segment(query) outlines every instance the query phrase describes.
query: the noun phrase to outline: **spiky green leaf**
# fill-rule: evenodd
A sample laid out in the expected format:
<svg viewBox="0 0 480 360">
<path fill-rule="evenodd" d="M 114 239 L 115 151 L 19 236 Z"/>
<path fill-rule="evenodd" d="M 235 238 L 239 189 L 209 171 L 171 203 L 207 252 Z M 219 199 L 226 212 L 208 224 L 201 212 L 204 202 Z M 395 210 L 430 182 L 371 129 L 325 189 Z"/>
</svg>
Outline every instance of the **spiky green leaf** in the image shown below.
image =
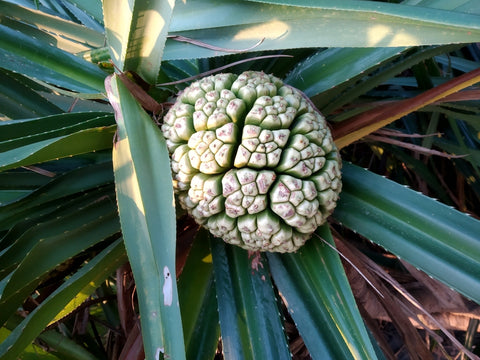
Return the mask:
<svg viewBox="0 0 480 360">
<path fill-rule="evenodd" d="M 480 230 L 480 221 L 468 216 L 425 196 L 382 177 L 350 164 L 345 164 L 343 171 L 344 188 L 334 216 L 340 222 L 388 250 L 475 301 L 480 301 L 480 249 L 478 241 Z"/>
<path fill-rule="evenodd" d="M 64 283 L 54 292 L 40 305 L 18 326 L 13 331 L 0 345 L 0 358 L 8 360 L 12 359 L 17 359 L 18 354 L 30 343 L 34 340 L 59 311 L 77 294 L 92 283 L 99 285 L 118 267 L 126 261 L 125 251 L 122 240 L 119 239 L 104 250 Z"/>
<path fill-rule="evenodd" d="M 296 325 L 309 351 L 315 358 L 344 359 L 376 359 L 376 355 L 355 302 L 338 253 L 315 237 L 309 240 L 296 254 L 269 254 L 268 258 L 275 283 L 285 300 L 286 306 Z M 316 234 L 321 237 L 332 246 L 334 245 L 328 226 L 324 225 L 317 230 Z"/>
<path fill-rule="evenodd" d="M 215 287 L 212 269 L 212 261 L 209 243 L 208 234 L 207 230 L 200 230 L 197 234 L 191 249 L 189 252 L 186 264 L 179 278 L 178 288 L 185 342 L 187 359 L 196 359 L 200 360 L 214 357 L 220 334 Z"/>
<path fill-rule="evenodd" d="M 238 359 L 242 358 L 261 359 L 290 359 L 290 354 L 272 284 L 268 273 L 266 259 L 257 252 L 258 258 L 249 259 L 247 251 L 234 246 L 226 245 L 222 240 L 212 237 L 211 243 L 220 322 L 223 345 L 223 352 L 226 359 Z M 253 265 L 252 261 L 259 261 Z"/>
</svg>

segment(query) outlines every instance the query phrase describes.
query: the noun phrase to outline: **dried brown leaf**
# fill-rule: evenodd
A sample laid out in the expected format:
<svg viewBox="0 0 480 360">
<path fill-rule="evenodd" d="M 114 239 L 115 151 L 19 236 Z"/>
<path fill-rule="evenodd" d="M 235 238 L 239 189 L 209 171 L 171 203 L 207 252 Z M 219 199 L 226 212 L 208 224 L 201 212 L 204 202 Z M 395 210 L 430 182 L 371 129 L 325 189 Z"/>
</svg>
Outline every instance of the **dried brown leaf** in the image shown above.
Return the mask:
<svg viewBox="0 0 480 360">
<path fill-rule="evenodd" d="M 363 113 L 350 119 L 351 120 L 335 124 L 333 128 L 333 135 L 338 148 L 342 148 L 368 135 L 402 117 L 433 103 L 443 100 L 447 97 L 480 81 L 480 68 L 461 75 L 438 86 L 428 90 L 421 94 L 409 99 L 384 104 Z"/>
<path fill-rule="evenodd" d="M 382 268 L 372 261 L 369 265 L 372 271 L 384 280 L 390 285 L 407 301 L 415 308 L 419 311 L 419 315 L 427 319 L 447 337 L 458 350 L 462 352 L 470 358 L 476 360 L 480 360 L 480 358 L 469 351 L 438 321 L 434 317 L 397 281 L 383 270 Z"/>
<path fill-rule="evenodd" d="M 119 356 L 118 360 L 143 360 L 145 357 L 143 346 L 143 342 L 141 334 L 140 327 L 139 323 L 137 322 L 128 335 L 122 351 Z"/>
<path fill-rule="evenodd" d="M 131 269 L 130 264 L 127 263 L 117 269 L 116 274 L 117 300 L 117 305 L 121 327 L 125 338 L 129 334 L 132 328 L 136 326 L 137 318 L 133 296 L 135 288 L 132 270 Z"/>
<path fill-rule="evenodd" d="M 427 288 L 434 297 L 435 295 L 435 312 L 449 311 L 450 312 L 468 312 L 469 310 L 465 302 L 465 299 L 457 292 L 440 282 L 430 277 L 426 274 L 404 260 L 400 260 L 402 264 L 415 279 L 423 285 L 422 288 Z M 428 310 L 427 306 L 422 302 L 427 309 Z"/>
<path fill-rule="evenodd" d="M 468 154 L 460 155 L 454 155 L 417 145 L 390 138 L 391 137 L 372 135 L 374 134 L 370 134 L 365 137 L 365 139 L 373 141 L 382 142 L 402 147 L 421 154 L 427 155 L 431 155 L 448 158 L 448 159 L 457 158 L 461 158 L 469 155 Z"/>
<path fill-rule="evenodd" d="M 118 72 L 117 74 L 119 78 L 122 82 L 127 88 L 132 95 L 140 104 L 143 108 L 151 112 L 156 115 L 161 114 L 165 110 L 165 106 L 163 104 L 159 103 L 152 97 L 139 85 L 130 79 L 127 74 L 122 72 Z"/>
<path fill-rule="evenodd" d="M 391 129 L 383 128 L 378 130 L 373 134 L 384 136 L 396 137 L 407 138 L 416 138 L 437 137 L 441 137 L 442 135 L 441 133 L 421 134 L 412 134 L 404 133 L 400 131 Z"/>
<path fill-rule="evenodd" d="M 188 216 L 184 216 L 177 220 L 177 234 L 176 257 L 176 272 L 177 280 L 182 272 L 192 245 L 196 234 L 198 230 L 198 226 L 192 218 Z"/>
<path fill-rule="evenodd" d="M 374 264 L 372 260 L 367 257 L 355 248 L 344 241 L 336 234 L 334 237 L 338 250 L 353 263 L 374 286 L 383 296 L 379 296 L 377 291 L 369 291 L 367 283 L 359 278 L 350 280 L 355 294 L 361 294 L 358 300 L 369 314 L 374 314 L 383 309 L 395 326 L 402 338 L 412 359 L 425 360 L 433 358 L 431 353 L 411 322 L 410 319 L 411 314 L 398 298 L 391 293 L 391 291 L 372 271 L 370 262 Z M 359 291 L 359 283 L 364 288 Z M 347 274 L 352 275 L 352 272 L 347 270 Z"/>
</svg>

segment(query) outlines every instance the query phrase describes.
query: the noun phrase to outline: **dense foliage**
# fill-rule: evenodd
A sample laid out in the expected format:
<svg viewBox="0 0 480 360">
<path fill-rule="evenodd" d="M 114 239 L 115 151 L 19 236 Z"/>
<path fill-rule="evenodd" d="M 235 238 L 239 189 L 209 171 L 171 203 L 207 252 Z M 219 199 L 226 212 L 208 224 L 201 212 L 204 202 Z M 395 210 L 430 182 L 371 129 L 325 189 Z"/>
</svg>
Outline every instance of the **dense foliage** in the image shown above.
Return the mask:
<svg viewBox="0 0 480 360">
<path fill-rule="evenodd" d="M 40 359 L 223 358 L 287 359 L 291 358 L 352 359 L 396 358 L 429 359 L 459 355 L 473 358 L 480 311 L 479 139 L 480 101 L 480 5 L 476 0 L 333 1 L 243 0 L 132 1 L 21 0 L 0 2 L 0 340 L 1 359 Z M 223 71 L 238 74 L 248 70 L 263 71 L 302 91 L 326 117 L 343 160 L 342 175 L 343 187 L 335 212 L 295 254 L 250 253 L 217 239 L 198 227 L 175 203 L 167 142 L 161 130 L 162 118 L 180 92 L 200 77 Z"/>
</svg>

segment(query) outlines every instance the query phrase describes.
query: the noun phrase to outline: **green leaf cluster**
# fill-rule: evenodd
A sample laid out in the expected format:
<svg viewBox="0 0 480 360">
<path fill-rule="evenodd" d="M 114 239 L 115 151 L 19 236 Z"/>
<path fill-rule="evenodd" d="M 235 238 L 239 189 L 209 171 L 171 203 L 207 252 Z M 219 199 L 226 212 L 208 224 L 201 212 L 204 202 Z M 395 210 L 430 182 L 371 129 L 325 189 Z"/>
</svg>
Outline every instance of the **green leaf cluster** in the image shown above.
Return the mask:
<svg viewBox="0 0 480 360">
<path fill-rule="evenodd" d="M 313 359 L 372 359 L 385 357 L 365 326 L 335 244 L 339 234 L 358 234 L 480 304 L 480 221 L 457 210 L 474 212 L 480 201 L 479 89 L 467 85 L 479 78 L 480 54 L 475 44 L 480 41 L 480 5 L 475 0 L 441 1 L 280 1 L 202 0 L 190 1 L 38 1 L 0 2 L 0 325 L 0 359 L 28 359 L 40 343 L 47 351 L 37 353 L 43 358 L 80 359 L 106 358 L 103 341 L 92 327 L 78 346 L 69 327 L 88 302 L 97 300 L 103 323 L 118 327 L 121 309 L 116 299 L 115 270 L 128 261 L 134 274 L 145 358 L 213 358 L 220 338 L 224 358 L 291 359 L 290 324 L 294 323 Z M 473 74 L 470 83 L 460 83 L 455 93 L 417 107 L 419 111 L 394 118 L 387 129 L 410 139 L 401 143 L 385 143 L 369 136 L 342 150 L 344 189 L 330 225 L 322 226 L 301 250 L 294 254 L 251 254 L 223 243 L 202 230 L 190 232 L 181 227 L 186 218 L 175 206 L 167 147 L 157 125 L 160 115 L 144 104 L 163 106 L 186 85 L 181 80 L 234 63 L 233 72 L 251 69 L 273 73 L 306 93 L 338 131 L 350 123 L 365 128 L 371 113 L 402 101 L 413 101 L 426 90 L 446 87 L 463 73 Z M 428 154 L 432 149 L 461 157 L 439 159 L 410 152 L 412 144 Z M 448 185 L 456 182 L 464 190 L 457 195 Z M 442 171 L 458 174 L 456 179 L 442 179 Z M 352 144 L 351 131 L 342 136 L 342 143 Z M 435 133 L 442 137 L 414 137 L 410 135 Z M 425 189 L 428 197 L 404 185 Z M 267 59 L 263 55 L 287 55 Z M 186 241 L 188 252 L 178 245 Z"/>
</svg>

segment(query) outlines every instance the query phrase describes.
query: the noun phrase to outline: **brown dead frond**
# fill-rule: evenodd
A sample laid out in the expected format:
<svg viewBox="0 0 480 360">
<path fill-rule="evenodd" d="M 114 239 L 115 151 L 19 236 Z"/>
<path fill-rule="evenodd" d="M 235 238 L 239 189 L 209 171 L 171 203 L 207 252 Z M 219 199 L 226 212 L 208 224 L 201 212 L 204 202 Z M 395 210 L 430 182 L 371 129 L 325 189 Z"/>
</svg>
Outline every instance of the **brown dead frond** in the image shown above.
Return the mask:
<svg viewBox="0 0 480 360">
<path fill-rule="evenodd" d="M 335 124 L 333 128 L 333 135 L 338 148 L 342 148 L 366 136 L 404 116 L 420 109 L 428 105 L 436 103 L 456 94 L 466 88 L 475 84 L 480 81 L 480 69 L 476 69 L 450 80 L 438 86 L 428 90 L 412 98 L 397 101 L 390 103 L 385 103 L 373 108 L 353 117 L 347 121 Z M 473 96 L 478 96 L 477 91 Z"/>
<path fill-rule="evenodd" d="M 411 272 L 409 276 L 415 278 L 422 291 L 412 289 L 409 291 L 403 286 L 389 273 L 334 231 L 334 237 L 337 248 L 349 261 L 344 264 L 361 312 L 370 323 L 373 319 L 392 322 L 402 338 L 412 359 L 432 359 L 432 352 L 428 349 L 428 345 L 421 337 L 416 329 L 422 329 L 441 346 L 442 339 L 435 331 L 440 330 L 459 352 L 465 354 L 468 358 L 478 360 L 479 358 L 463 346 L 448 329 L 458 329 L 458 326 L 450 326 L 463 324 L 462 330 L 466 330 L 468 319 L 477 318 L 480 313 L 480 308 L 474 304 L 466 301 L 463 297 L 409 265 L 405 266 Z M 375 335 L 384 351 L 391 356 L 391 349 L 386 349 L 385 339 L 381 340 L 383 335 L 373 328 Z M 455 313 L 456 321 L 447 321 L 448 316 L 453 316 Z M 361 271 L 362 276 L 359 275 L 359 271 L 351 267 L 350 262 Z M 374 285 L 376 290 L 372 290 L 370 283 Z M 377 295 L 380 291 L 382 296 Z M 436 300 L 442 298 L 435 304 Z"/>
<path fill-rule="evenodd" d="M 432 156 L 432 155 L 437 156 L 444 157 L 449 159 L 456 158 L 462 158 L 468 156 L 468 154 L 458 155 L 450 154 L 439 151 L 418 145 L 391 138 L 387 136 L 381 136 L 370 134 L 365 137 L 366 140 L 368 140 L 386 143 L 402 147 L 411 150 L 411 151 L 425 155 Z"/>
</svg>

